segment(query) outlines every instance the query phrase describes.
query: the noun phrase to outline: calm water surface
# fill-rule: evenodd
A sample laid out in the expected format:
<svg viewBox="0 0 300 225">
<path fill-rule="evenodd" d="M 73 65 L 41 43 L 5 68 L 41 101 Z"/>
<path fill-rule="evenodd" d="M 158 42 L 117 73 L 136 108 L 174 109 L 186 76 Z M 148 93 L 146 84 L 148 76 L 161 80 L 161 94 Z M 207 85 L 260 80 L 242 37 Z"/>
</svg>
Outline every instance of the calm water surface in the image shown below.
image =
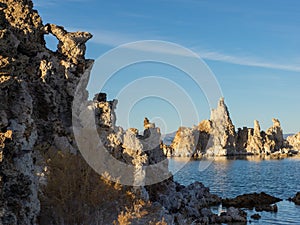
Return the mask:
<svg viewBox="0 0 300 225">
<path fill-rule="evenodd" d="M 297 191 L 300 191 L 300 158 L 291 158 L 279 160 L 262 160 L 256 157 L 249 157 L 242 159 L 234 159 L 218 158 L 211 162 L 209 166 L 203 171 L 198 169 L 208 161 L 191 161 L 187 162 L 178 158 L 169 159 L 169 169 L 174 172 L 181 166 L 185 165 L 182 169 L 175 173 L 174 179 L 181 184 L 187 185 L 195 181 L 199 181 L 210 188 L 211 192 L 222 197 L 234 197 L 242 194 L 256 192 L 265 192 L 274 196 L 284 199 L 284 200 L 295 195 Z M 296 224 L 300 225 L 300 207 L 295 205 L 287 201 L 277 203 L 279 209 L 278 213 L 258 212 L 263 217 L 258 221 L 252 220 L 252 224 Z M 249 216 L 255 213 L 255 211 L 247 210 Z M 222 209 L 215 209 L 219 211 Z"/>
</svg>

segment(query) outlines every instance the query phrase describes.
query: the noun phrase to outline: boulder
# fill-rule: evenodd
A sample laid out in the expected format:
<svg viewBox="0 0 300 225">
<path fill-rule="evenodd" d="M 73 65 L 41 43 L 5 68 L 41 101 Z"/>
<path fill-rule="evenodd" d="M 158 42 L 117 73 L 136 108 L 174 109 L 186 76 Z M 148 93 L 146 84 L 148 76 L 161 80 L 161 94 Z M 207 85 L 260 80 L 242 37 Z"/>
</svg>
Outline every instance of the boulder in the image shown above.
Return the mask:
<svg viewBox="0 0 300 225">
<path fill-rule="evenodd" d="M 247 222 L 247 213 L 244 211 L 240 209 L 232 207 L 230 207 L 225 211 L 227 212 L 222 212 L 220 216 L 218 218 L 217 216 L 216 222 L 221 223 L 229 223 L 240 222 L 244 224 L 248 223 Z"/>
</svg>

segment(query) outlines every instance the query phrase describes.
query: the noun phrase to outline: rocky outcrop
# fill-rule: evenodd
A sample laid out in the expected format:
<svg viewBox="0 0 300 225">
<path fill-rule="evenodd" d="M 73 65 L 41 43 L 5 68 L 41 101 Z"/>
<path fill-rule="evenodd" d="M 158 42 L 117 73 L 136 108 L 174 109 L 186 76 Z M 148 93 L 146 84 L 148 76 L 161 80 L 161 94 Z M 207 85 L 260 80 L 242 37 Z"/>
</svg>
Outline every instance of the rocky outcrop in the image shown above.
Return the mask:
<svg viewBox="0 0 300 225">
<path fill-rule="evenodd" d="M 177 132 L 172 144 L 169 146 L 164 146 L 164 151 L 167 156 L 187 156 L 197 158 L 213 156 L 244 155 L 270 155 L 271 157 L 278 158 L 285 157 L 291 155 L 298 154 L 298 150 L 300 150 L 300 133 L 293 136 L 289 136 L 288 140 L 284 140 L 283 133 L 279 120 L 274 118 L 272 120 L 274 125 L 265 131 L 261 131 L 259 122 L 254 119 L 254 128 L 246 128 L 248 127 L 239 128 L 235 133 L 235 128 L 231 120 L 227 106 L 225 105 L 224 98 L 221 98 L 216 109 L 212 110 L 210 120 L 203 120 L 198 126 L 193 128 L 181 127 Z"/>
<path fill-rule="evenodd" d="M 68 149 L 75 149 L 76 147 L 72 141 L 71 126 L 71 105 L 74 92 L 81 75 L 93 61 L 84 59 L 85 43 L 92 35 L 88 33 L 82 32 L 69 33 L 62 28 L 53 26 L 49 31 L 48 26 L 44 26 L 40 17 L 29 0 L 3 0 L 0 4 L 0 91 L 0 125 L 1 132 L 5 133 L 5 146 L 1 144 L 2 157 L 0 174 L 1 178 L 1 219 L 3 224 L 35 224 L 40 210 L 40 202 L 38 198 L 39 187 L 38 180 L 34 173 L 40 170 L 39 160 L 43 152 L 56 145 Z M 48 32 L 59 38 L 60 46 L 55 53 L 46 48 L 44 38 Z M 9 136 L 7 132 L 12 132 Z M 3 139 L 1 134 L 1 143 Z"/>
<path fill-rule="evenodd" d="M 222 205 L 226 207 L 230 207 L 243 208 L 251 209 L 255 208 L 257 212 L 258 211 L 277 211 L 277 206 L 271 204 L 274 204 L 280 201 L 282 201 L 282 199 L 277 198 L 267 194 L 263 192 L 259 193 L 256 193 L 240 195 L 235 198 L 229 199 L 227 198 L 222 200 Z"/>
<path fill-rule="evenodd" d="M 224 155 L 231 154 L 231 153 L 235 148 L 235 128 L 231 120 L 229 112 L 227 106 L 225 105 L 224 98 L 221 98 L 218 104 L 217 108 L 212 110 L 210 119 L 211 123 L 211 131 L 210 133 L 212 140 L 207 148 L 206 154 L 220 155 Z"/>
<path fill-rule="evenodd" d="M 284 145 L 284 141 L 282 129 L 280 123 L 278 119 L 272 118 L 273 126 L 268 129 L 265 133 L 264 150 L 267 153 L 272 153 L 281 149 Z"/>
<path fill-rule="evenodd" d="M 260 154 L 262 153 L 264 141 L 261 135 L 260 126 L 259 122 L 256 119 L 254 122 L 254 129 L 251 129 L 253 128 L 248 129 L 248 141 L 247 139 L 246 147 L 247 153 L 255 154 Z"/>
<path fill-rule="evenodd" d="M 95 106 L 96 119 L 99 133 L 103 142 L 108 148 L 112 155 L 124 163 L 134 165 L 133 176 L 134 177 L 133 184 L 140 187 L 134 188 L 135 194 L 143 199 L 152 201 L 156 208 L 169 224 L 190 224 L 196 220 L 200 222 L 207 221 L 245 221 L 232 212 L 227 215 L 218 216 L 210 211 L 210 206 L 221 203 L 221 198 L 210 193 L 208 188 L 201 183 L 197 182 L 185 187 L 173 181 L 172 177 L 168 170 L 168 164 L 162 150 L 160 143 L 161 134 L 159 129 L 145 117 L 144 123 L 144 131 L 143 135 L 139 135 L 139 131 L 135 128 L 131 128 L 125 131 L 121 130 L 115 124 L 114 116 L 115 100 L 107 102 L 105 97 L 99 101 L 98 95 L 89 104 Z M 155 177 L 159 177 L 163 175 L 169 178 L 159 183 L 146 186 L 147 182 Z M 147 171 L 147 167 L 158 163 L 163 162 L 161 166 Z M 84 119 L 86 114 L 81 115 Z"/>
<path fill-rule="evenodd" d="M 294 135 L 290 136 L 287 137 L 287 145 L 288 145 L 290 149 L 295 150 L 299 150 L 300 152 L 300 132 Z"/>
<path fill-rule="evenodd" d="M 192 128 L 184 127 L 180 127 L 177 132 L 173 141 L 171 145 L 172 150 L 173 148 L 172 156 L 181 157 L 192 157 L 195 152 L 198 141 L 199 136 L 199 132 L 197 128 L 196 127 Z"/>
<path fill-rule="evenodd" d="M 210 194 L 209 189 L 199 182 L 196 182 L 186 187 L 176 183 L 172 182 L 165 182 L 166 187 L 164 192 L 156 192 L 156 198 L 161 205 L 163 205 L 167 212 L 173 215 L 172 219 L 168 224 L 195 224 L 193 223 L 206 224 L 224 223 L 233 222 L 241 222 L 245 223 L 247 220 L 246 216 L 247 214 L 242 210 L 232 207 L 228 208 L 225 213 L 218 215 L 215 214 L 211 211 L 210 206 L 217 205 L 221 203 L 221 198 L 215 195 Z"/>
<path fill-rule="evenodd" d="M 175 137 L 170 147 L 173 149 L 172 156 L 201 157 L 204 155 L 214 156 L 217 155 L 229 155 L 233 153 L 236 144 L 235 140 L 236 136 L 235 132 L 235 128 L 231 120 L 229 112 L 227 106 L 225 105 L 224 98 L 221 98 L 218 104 L 217 108 L 212 110 L 210 120 L 205 120 L 199 123 L 197 127 L 190 128 L 184 127 L 180 127 L 177 132 Z"/>
</svg>

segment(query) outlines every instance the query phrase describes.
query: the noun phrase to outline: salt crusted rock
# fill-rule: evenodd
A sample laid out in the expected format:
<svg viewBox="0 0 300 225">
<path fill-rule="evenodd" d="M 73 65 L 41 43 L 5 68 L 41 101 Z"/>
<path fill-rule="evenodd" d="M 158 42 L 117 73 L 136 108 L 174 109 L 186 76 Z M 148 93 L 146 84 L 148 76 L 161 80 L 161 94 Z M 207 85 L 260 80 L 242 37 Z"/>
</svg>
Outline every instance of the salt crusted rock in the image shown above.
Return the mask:
<svg viewBox="0 0 300 225">
<path fill-rule="evenodd" d="M 0 174 L 1 178 L 0 184 L 2 193 L 0 197 L 1 207 L 1 224 L 36 224 L 40 208 L 40 203 L 38 197 L 38 179 L 35 174 L 39 168 L 37 160 L 40 156 L 40 152 L 53 147 L 53 139 L 59 145 L 67 149 L 75 149 L 71 131 L 71 109 L 74 92 L 80 77 L 93 61 L 84 59 L 85 43 L 92 35 L 85 33 L 69 33 L 65 30 L 60 37 L 54 25 L 51 30 L 44 26 L 41 19 L 30 0 L 2 0 L 0 5 L 0 119 L 1 132 L 12 131 L 12 140 L 5 143 L 2 153 L 2 158 Z M 59 56 L 46 48 L 44 38 L 47 30 L 59 38 L 60 46 L 58 50 Z"/>
</svg>

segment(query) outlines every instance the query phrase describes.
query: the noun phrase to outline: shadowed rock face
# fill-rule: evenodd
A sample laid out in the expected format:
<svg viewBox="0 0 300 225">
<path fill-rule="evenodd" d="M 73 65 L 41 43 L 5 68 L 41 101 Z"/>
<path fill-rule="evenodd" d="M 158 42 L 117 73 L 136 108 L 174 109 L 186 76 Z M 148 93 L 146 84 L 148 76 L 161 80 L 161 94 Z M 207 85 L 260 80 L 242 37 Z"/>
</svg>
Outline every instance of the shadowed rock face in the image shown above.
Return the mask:
<svg viewBox="0 0 300 225">
<path fill-rule="evenodd" d="M 2 213 L 1 219 L 3 224 L 35 224 L 40 208 L 40 203 L 38 197 L 38 178 L 33 174 L 40 169 L 38 164 L 40 157 L 40 152 L 53 147 L 58 147 L 63 150 L 75 151 L 75 147 L 71 137 L 71 106 L 75 89 L 83 72 L 91 65 L 92 61 L 84 58 L 86 41 L 91 38 L 91 34 L 84 32 L 69 33 L 62 28 L 55 25 L 44 26 L 40 17 L 29 0 L 2 0 L 0 4 L 0 114 L 0 125 L 1 135 L 11 131 L 11 141 L 7 136 L 0 148 L 1 156 L 1 187 L 2 194 L 0 198 Z M 58 49 L 55 53 L 46 48 L 44 38 L 46 33 L 51 33 L 59 39 Z"/>
</svg>

